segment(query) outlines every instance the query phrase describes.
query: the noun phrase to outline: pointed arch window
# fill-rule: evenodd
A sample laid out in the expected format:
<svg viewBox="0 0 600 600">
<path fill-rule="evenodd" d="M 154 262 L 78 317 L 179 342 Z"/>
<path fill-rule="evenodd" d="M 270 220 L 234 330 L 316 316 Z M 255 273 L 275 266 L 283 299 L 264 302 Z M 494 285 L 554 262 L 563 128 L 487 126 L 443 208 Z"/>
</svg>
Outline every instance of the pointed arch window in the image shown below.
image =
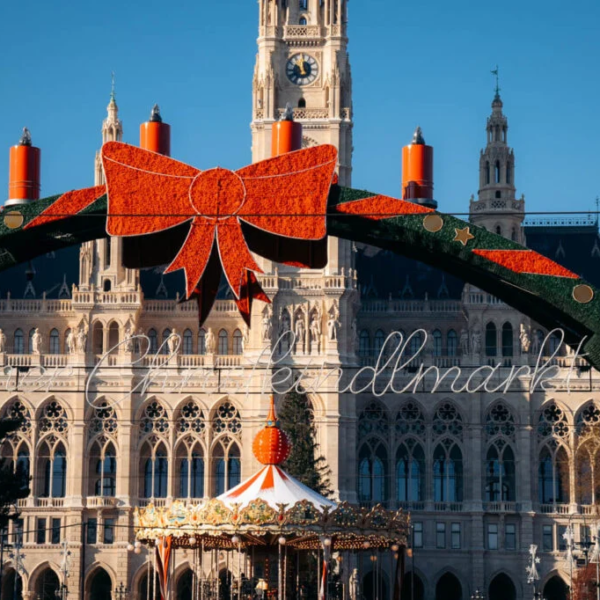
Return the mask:
<svg viewBox="0 0 600 600">
<path fill-rule="evenodd" d="M 50 354 L 60 354 L 60 335 L 58 329 L 52 329 L 50 333 L 49 340 L 49 350 Z"/>
<path fill-rule="evenodd" d="M 158 335 L 155 329 L 151 328 L 148 333 L 149 345 L 149 353 L 152 354 L 156 354 L 158 350 Z"/>
<path fill-rule="evenodd" d="M 164 355 L 168 355 L 169 353 L 169 349 L 167 341 L 171 335 L 172 333 L 171 329 L 167 328 L 163 331 L 162 336 L 162 340 L 160 349 L 160 353 Z"/>
<path fill-rule="evenodd" d="M 600 446 L 596 438 L 591 438 L 582 445 L 578 450 L 576 457 L 576 487 L 577 501 L 579 504 L 596 506 L 600 498 Z"/>
<path fill-rule="evenodd" d="M 13 350 L 15 354 L 24 354 L 24 337 L 23 332 L 20 328 L 15 331 L 14 336 L 14 343 Z"/>
<path fill-rule="evenodd" d="M 183 343 L 182 350 L 184 355 L 189 355 L 193 354 L 193 335 L 191 329 L 185 329 L 183 336 Z"/>
<path fill-rule="evenodd" d="M 507 184 L 511 184 L 513 182 L 511 181 L 512 175 L 511 166 L 509 162 L 506 167 L 506 182 Z"/>
<path fill-rule="evenodd" d="M 457 334 L 455 330 L 451 329 L 447 335 L 447 348 L 448 356 L 453 357 L 457 355 L 458 343 L 458 338 Z"/>
<path fill-rule="evenodd" d="M 500 174 L 501 172 L 500 161 L 496 161 L 495 166 L 495 183 L 497 183 L 497 184 L 501 182 L 500 179 L 501 175 Z"/>
<path fill-rule="evenodd" d="M 99 441 L 95 443 L 90 459 L 90 472 L 93 476 L 90 493 L 96 496 L 109 497 L 114 497 L 116 493 L 117 460 L 115 450 L 111 442 L 101 448 Z"/>
<path fill-rule="evenodd" d="M 443 337 L 441 331 L 438 329 L 434 330 L 432 335 L 433 337 L 433 355 L 437 357 L 442 356 L 443 350 L 442 345 L 443 347 Z"/>
<path fill-rule="evenodd" d="M 192 450 L 188 451 L 187 447 L 183 445 L 179 457 L 179 492 L 180 498 L 204 498 L 204 480 L 205 466 L 202 449 L 197 443 Z"/>
<path fill-rule="evenodd" d="M 514 454 L 511 447 L 506 444 L 503 440 L 499 440 L 488 449 L 486 457 L 485 490 L 485 497 L 487 502 L 513 502 L 515 499 L 515 467 Z"/>
<path fill-rule="evenodd" d="M 302 10 L 307 10 L 308 8 L 308 0 L 299 0 L 299 9 Z"/>
<path fill-rule="evenodd" d="M 486 356 L 491 357 L 495 357 L 497 354 L 497 330 L 496 326 L 493 322 L 489 322 L 486 326 L 485 340 L 486 346 Z"/>
<path fill-rule="evenodd" d="M 241 465 L 239 447 L 234 443 L 226 451 L 222 444 L 219 444 L 215 450 L 214 457 L 214 469 L 215 491 L 216 496 L 220 495 L 231 489 L 239 484 L 241 479 Z"/>
<path fill-rule="evenodd" d="M 299 25 L 302 26 L 306 26 L 308 23 L 306 17 L 301 17 L 299 20 Z"/>
<path fill-rule="evenodd" d="M 396 457 L 396 499 L 400 502 L 418 502 L 424 500 L 425 482 L 425 457 L 422 447 L 418 444 L 413 444 L 414 440 L 410 440 L 406 443 L 401 445 L 398 449 Z"/>
<path fill-rule="evenodd" d="M 385 333 L 380 329 L 376 331 L 374 338 L 374 348 L 373 346 L 375 360 L 379 357 L 384 346 L 385 340 Z"/>
<path fill-rule="evenodd" d="M 485 169 L 486 183 L 487 184 L 489 185 L 491 182 L 491 177 L 490 162 L 488 161 L 486 161 Z"/>
<path fill-rule="evenodd" d="M 462 453 L 458 445 L 451 440 L 447 439 L 438 445 L 434 452 L 433 472 L 434 498 L 434 502 L 462 502 L 463 496 L 463 470 Z"/>
<path fill-rule="evenodd" d="M 66 494 L 67 455 L 61 441 L 51 449 L 48 442 L 44 442 L 39 453 L 39 465 L 38 472 L 42 478 L 42 483 L 40 493 L 41 497 L 63 498 Z"/>
<path fill-rule="evenodd" d="M 168 494 L 168 463 L 167 452 L 161 443 L 157 448 L 151 449 L 148 443 L 145 448 L 146 450 L 142 456 L 144 468 L 144 483 L 143 490 L 145 498 L 166 498 Z"/>
<path fill-rule="evenodd" d="M 539 502 L 543 504 L 565 504 L 569 502 L 569 484 L 570 474 L 568 454 L 563 446 L 555 442 L 544 446 L 540 453 L 538 472 L 538 488 Z"/>
<path fill-rule="evenodd" d="M 360 333 L 359 340 L 359 356 L 362 358 L 366 358 L 370 356 L 370 339 L 369 332 L 363 329 Z"/>
<path fill-rule="evenodd" d="M 410 356 L 414 356 L 418 353 L 422 346 L 423 342 L 423 337 L 422 332 L 418 331 L 413 333 L 410 337 L 409 345 L 408 350 Z"/>
<path fill-rule="evenodd" d="M 198 336 L 198 354 L 201 355 L 205 355 L 206 353 L 206 332 L 204 329 L 200 329 Z"/>
<path fill-rule="evenodd" d="M 364 444 L 359 454 L 359 502 L 369 504 L 385 503 L 387 500 L 387 467 L 388 463 L 387 452 L 383 444 L 379 443 L 374 449 L 368 444 Z"/>
<path fill-rule="evenodd" d="M 32 328 L 29 332 L 28 339 L 28 353 L 31 354 L 33 353 L 33 338 L 35 334 L 36 328 Z"/>
<path fill-rule="evenodd" d="M 503 324 L 502 331 L 502 357 L 512 357 L 514 354 L 513 329 L 512 325 L 508 322 Z"/>
<path fill-rule="evenodd" d="M 226 330 L 222 329 L 219 331 L 218 342 L 218 355 L 228 355 L 228 334 Z"/>
<path fill-rule="evenodd" d="M 233 334 L 233 340 L 232 338 L 233 346 L 233 355 L 243 355 L 243 336 L 240 330 L 236 329 Z"/>
</svg>

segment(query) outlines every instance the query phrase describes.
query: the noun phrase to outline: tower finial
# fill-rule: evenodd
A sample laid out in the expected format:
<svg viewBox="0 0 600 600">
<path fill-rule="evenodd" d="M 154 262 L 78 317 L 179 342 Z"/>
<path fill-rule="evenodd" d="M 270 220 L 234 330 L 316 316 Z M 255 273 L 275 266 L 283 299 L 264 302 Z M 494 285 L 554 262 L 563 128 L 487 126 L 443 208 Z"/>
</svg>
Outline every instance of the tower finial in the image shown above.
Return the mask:
<svg viewBox="0 0 600 600">
<path fill-rule="evenodd" d="M 495 76 L 496 80 L 495 95 L 495 99 L 499 99 L 500 97 L 500 93 L 501 89 L 499 86 L 499 67 L 497 64 L 495 69 L 490 72 Z"/>
<path fill-rule="evenodd" d="M 111 93 L 110 97 L 111 101 L 115 101 L 116 94 L 115 89 L 115 75 L 114 70 L 111 74 Z"/>
<path fill-rule="evenodd" d="M 26 146 L 32 146 L 32 140 L 30 132 L 27 127 L 24 127 L 23 130 L 22 135 L 19 142 L 19 145 Z"/>
<path fill-rule="evenodd" d="M 417 126 L 417 127 L 413 135 L 412 144 L 422 145 L 426 144 L 423 136 L 422 130 L 420 126 Z"/>
<path fill-rule="evenodd" d="M 162 118 L 160 113 L 160 109 L 158 104 L 154 104 L 154 105 L 151 111 L 150 122 L 157 122 L 161 123 L 162 122 Z"/>
<path fill-rule="evenodd" d="M 282 121 L 294 121 L 294 114 L 292 105 L 288 102 L 282 115 L 281 118 Z"/>
</svg>

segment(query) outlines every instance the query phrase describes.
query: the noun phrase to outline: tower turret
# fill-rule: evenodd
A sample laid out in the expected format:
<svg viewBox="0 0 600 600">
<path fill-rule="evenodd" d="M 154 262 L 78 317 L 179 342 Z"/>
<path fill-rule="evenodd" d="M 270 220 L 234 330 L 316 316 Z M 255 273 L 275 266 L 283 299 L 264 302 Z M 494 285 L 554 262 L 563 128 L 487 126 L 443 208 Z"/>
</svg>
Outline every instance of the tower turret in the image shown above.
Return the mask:
<svg viewBox="0 0 600 600">
<path fill-rule="evenodd" d="M 470 207 L 471 222 L 520 243 L 524 243 L 522 224 L 524 217 L 524 198 L 516 200 L 515 175 L 515 162 L 513 149 L 508 146 L 508 121 L 503 112 L 503 104 L 500 94 L 500 89 L 497 82 L 492 105 L 492 113 L 486 123 L 487 143 L 486 148 L 481 151 L 480 158 L 478 199 L 471 198 Z M 497 70 L 492 73 L 497 75 Z"/>
</svg>

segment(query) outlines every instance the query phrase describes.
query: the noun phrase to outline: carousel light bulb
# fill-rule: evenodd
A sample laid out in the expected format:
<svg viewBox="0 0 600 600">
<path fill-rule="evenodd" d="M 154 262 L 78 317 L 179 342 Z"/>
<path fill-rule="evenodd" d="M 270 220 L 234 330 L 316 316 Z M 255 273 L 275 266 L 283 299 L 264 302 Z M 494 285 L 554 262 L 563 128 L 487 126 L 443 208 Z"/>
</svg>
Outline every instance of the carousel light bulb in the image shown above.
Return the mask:
<svg viewBox="0 0 600 600">
<path fill-rule="evenodd" d="M 331 538 L 325 538 L 323 542 L 323 545 L 326 547 L 330 547 L 332 543 L 332 542 Z"/>
<path fill-rule="evenodd" d="M 284 545 L 285 545 L 287 540 L 286 539 L 284 536 L 280 536 L 278 540 L 278 543 L 283 546 Z"/>
<path fill-rule="evenodd" d="M 134 551 L 135 548 L 133 544 L 129 543 L 127 546 L 127 551 L 131 552 Z"/>
<path fill-rule="evenodd" d="M 190 545 L 194 546 L 195 545 L 197 541 L 195 536 L 193 536 L 189 538 Z"/>
<path fill-rule="evenodd" d="M 134 544 L 134 547 L 137 548 L 141 548 L 142 545 L 140 541 L 138 540 L 136 540 Z"/>
<path fill-rule="evenodd" d="M 141 554 L 142 550 L 141 551 L 141 547 L 138 547 L 134 549 L 134 553 L 137 554 Z"/>
<path fill-rule="evenodd" d="M 391 546 L 391 550 L 394 552 L 398 552 L 399 548 L 399 546 L 398 544 L 394 544 Z"/>
<path fill-rule="evenodd" d="M 377 560 L 377 556 L 373 555 L 371 555 L 370 559 L 372 562 L 376 562 Z"/>
<path fill-rule="evenodd" d="M 364 549 L 368 549 L 370 547 L 370 543 L 368 541 L 364 541 L 362 545 Z"/>
<path fill-rule="evenodd" d="M 240 538 L 236 535 L 234 535 L 231 539 L 232 543 L 234 544 L 238 544 L 240 542 Z"/>
</svg>

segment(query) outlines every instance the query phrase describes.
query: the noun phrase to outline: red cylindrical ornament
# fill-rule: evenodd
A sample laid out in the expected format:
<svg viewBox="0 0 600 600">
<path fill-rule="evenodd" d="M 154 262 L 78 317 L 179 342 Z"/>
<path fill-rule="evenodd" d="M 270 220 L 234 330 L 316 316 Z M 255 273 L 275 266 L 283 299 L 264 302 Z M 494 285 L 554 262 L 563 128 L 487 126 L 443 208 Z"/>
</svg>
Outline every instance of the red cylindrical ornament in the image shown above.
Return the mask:
<svg viewBox="0 0 600 600">
<path fill-rule="evenodd" d="M 417 127 L 411 144 L 403 147 L 402 154 L 402 195 L 403 199 L 434 208 L 438 207 L 433 197 L 433 147 L 425 144 L 420 127 Z"/>
<path fill-rule="evenodd" d="M 40 195 L 40 181 L 41 149 L 33 146 L 30 133 L 25 127 L 19 143 L 20 144 L 10 147 L 8 199 L 4 206 L 22 204 L 39 199 Z"/>
<path fill-rule="evenodd" d="M 155 105 L 152 110 L 150 120 L 140 125 L 140 147 L 147 150 L 167 156 L 170 156 L 170 125 L 162 122 L 159 106 Z"/>
<path fill-rule="evenodd" d="M 273 124 L 272 135 L 272 157 L 302 149 L 302 125 L 293 120 L 293 111 L 288 104 L 282 120 Z"/>
</svg>

